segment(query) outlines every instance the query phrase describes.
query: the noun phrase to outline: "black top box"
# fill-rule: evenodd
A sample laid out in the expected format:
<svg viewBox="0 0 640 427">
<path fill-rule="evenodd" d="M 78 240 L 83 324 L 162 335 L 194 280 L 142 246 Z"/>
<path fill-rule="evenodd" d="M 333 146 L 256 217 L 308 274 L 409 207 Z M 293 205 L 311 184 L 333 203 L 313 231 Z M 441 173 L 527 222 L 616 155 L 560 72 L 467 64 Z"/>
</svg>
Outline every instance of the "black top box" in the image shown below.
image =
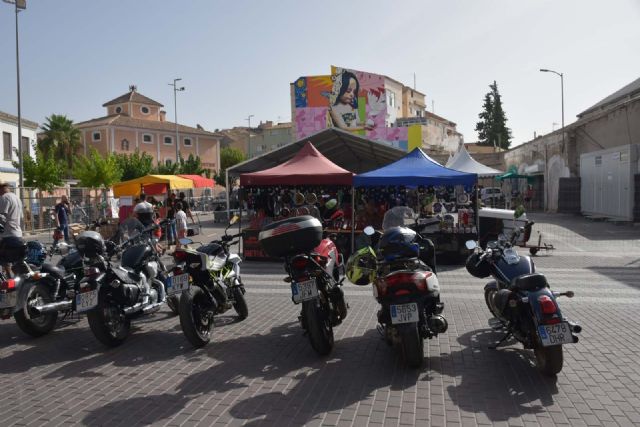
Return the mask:
<svg viewBox="0 0 640 427">
<path fill-rule="evenodd" d="M 320 221 L 313 216 L 305 215 L 274 222 L 264 227 L 259 234 L 258 239 L 265 253 L 271 257 L 279 257 L 290 256 L 302 253 L 307 253 L 314 249 L 322 241 L 322 225 Z"/>
</svg>

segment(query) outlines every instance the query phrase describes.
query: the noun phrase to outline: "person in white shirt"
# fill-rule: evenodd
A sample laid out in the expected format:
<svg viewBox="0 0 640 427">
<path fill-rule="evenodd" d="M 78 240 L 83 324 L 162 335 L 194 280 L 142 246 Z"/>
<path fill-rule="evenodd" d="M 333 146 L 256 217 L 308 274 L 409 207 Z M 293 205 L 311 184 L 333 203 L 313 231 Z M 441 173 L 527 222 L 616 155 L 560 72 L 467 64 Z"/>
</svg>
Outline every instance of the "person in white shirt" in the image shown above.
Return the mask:
<svg viewBox="0 0 640 427">
<path fill-rule="evenodd" d="M 23 216 L 22 209 L 22 204 L 17 195 L 11 192 L 8 182 L 0 182 L 0 223 L 3 227 L 0 233 L 0 262 L 4 267 L 6 272 L 11 275 L 10 262 L 11 264 L 13 253 L 19 252 L 15 250 L 24 244 L 21 225 Z"/>
<path fill-rule="evenodd" d="M 186 237 L 187 227 L 187 216 L 183 209 L 183 206 L 181 202 L 176 202 L 175 207 L 176 211 L 175 216 L 177 235 L 176 244 L 176 249 L 181 248 L 180 239 Z"/>
</svg>

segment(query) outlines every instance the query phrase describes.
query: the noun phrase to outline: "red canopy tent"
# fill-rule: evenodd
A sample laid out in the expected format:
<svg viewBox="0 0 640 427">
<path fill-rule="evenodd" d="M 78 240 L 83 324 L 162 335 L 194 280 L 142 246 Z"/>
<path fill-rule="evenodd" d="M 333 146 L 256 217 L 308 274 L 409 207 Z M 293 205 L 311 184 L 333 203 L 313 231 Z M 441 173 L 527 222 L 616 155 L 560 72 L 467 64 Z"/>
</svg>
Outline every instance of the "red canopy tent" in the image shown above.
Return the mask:
<svg viewBox="0 0 640 427">
<path fill-rule="evenodd" d="M 193 184 L 195 188 L 213 188 L 215 184 L 213 179 L 207 178 L 197 175 L 188 175 L 180 174 L 177 176 L 193 181 Z"/>
<path fill-rule="evenodd" d="M 292 158 L 288 161 L 282 164 L 269 169 L 251 173 L 240 174 L 240 182 L 242 186 L 294 185 L 352 185 L 354 174 L 336 165 L 324 156 L 308 141 L 301 150 Z"/>
</svg>

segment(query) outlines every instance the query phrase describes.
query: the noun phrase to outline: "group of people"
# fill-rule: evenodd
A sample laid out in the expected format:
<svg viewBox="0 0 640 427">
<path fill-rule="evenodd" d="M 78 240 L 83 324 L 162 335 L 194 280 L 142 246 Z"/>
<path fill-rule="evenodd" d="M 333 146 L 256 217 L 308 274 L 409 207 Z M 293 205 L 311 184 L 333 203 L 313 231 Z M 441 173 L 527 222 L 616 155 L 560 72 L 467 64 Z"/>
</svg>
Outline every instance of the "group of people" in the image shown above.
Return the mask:
<svg viewBox="0 0 640 427">
<path fill-rule="evenodd" d="M 166 207 L 166 218 L 168 221 L 166 230 L 168 250 L 173 243 L 177 248 L 180 248 L 180 239 L 186 237 L 187 233 L 187 218 L 191 219 L 192 223 L 195 223 L 189 204 L 184 193 L 180 191 L 179 196 L 172 192 L 167 199 L 164 206 Z M 153 204 L 148 201 L 146 196 L 143 192 L 136 201 L 133 211 L 133 215 L 146 227 L 154 223 L 159 222 L 160 218 L 159 211 L 160 203 Z"/>
</svg>

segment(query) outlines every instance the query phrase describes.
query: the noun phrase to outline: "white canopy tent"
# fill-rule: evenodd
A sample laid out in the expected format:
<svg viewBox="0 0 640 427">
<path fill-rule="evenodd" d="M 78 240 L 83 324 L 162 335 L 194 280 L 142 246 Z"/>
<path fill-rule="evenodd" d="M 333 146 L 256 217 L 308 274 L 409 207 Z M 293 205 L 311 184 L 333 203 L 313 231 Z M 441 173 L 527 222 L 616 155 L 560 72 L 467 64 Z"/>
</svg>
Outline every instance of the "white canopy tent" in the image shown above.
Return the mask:
<svg viewBox="0 0 640 427">
<path fill-rule="evenodd" d="M 491 168 L 480 163 L 471 157 L 463 144 L 457 153 L 447 161 L 446 166 L 448 168 L 464 172 L 477 174 L 480 177 L 491 177 L 503 174 L 504 172 Z"/>
</svg>

